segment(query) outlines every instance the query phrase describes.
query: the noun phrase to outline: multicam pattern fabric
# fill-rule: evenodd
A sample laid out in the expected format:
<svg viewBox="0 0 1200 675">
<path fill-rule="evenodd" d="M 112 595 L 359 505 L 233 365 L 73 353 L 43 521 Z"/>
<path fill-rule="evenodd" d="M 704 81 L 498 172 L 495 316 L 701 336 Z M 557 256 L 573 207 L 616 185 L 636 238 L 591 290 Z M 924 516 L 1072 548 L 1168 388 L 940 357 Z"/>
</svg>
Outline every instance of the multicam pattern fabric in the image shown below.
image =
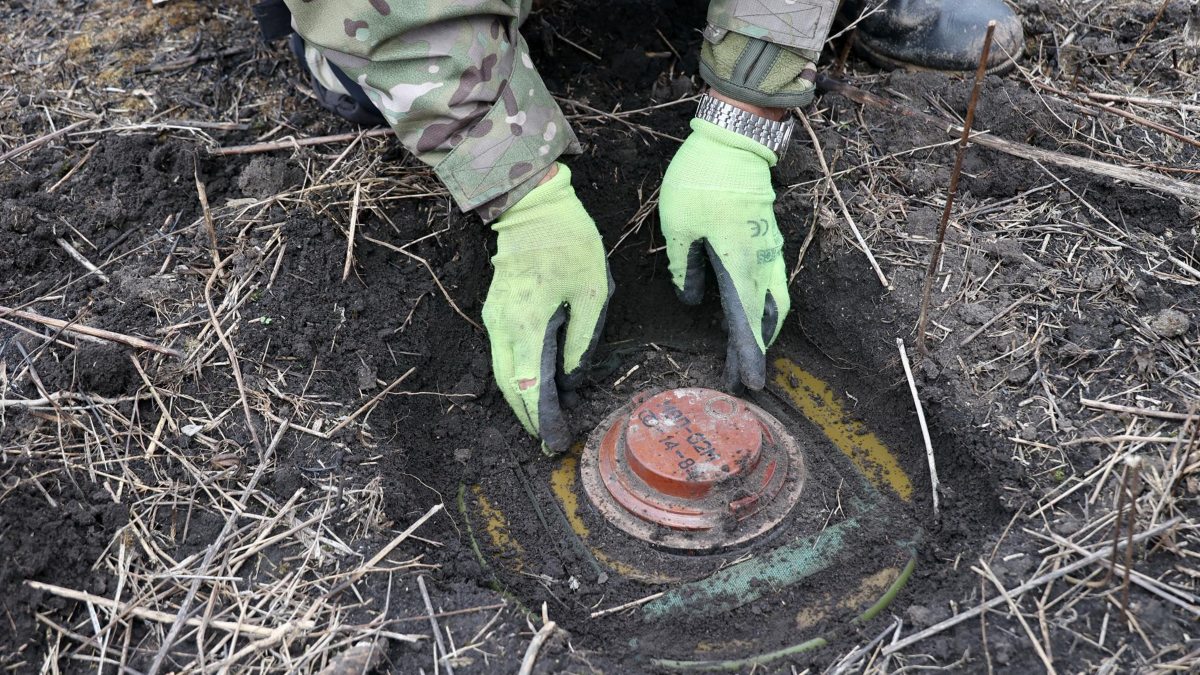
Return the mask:
<svg viewBox="0 0 1200 675">
<path fill-rule="evenodd" d="M 359 84 L 394 129 L 405 147 L 434 167 L 462 210 L 477 210 L 485 220 L 492 220 L 536 185 L 557 157 L 579 145 L 562 113 L 536 71 L 518 27 L 529 11 L 529 0 L 287 0 L 295 28 L 309 46 Z"/>
<path fill-rule="evenodd" d="M 334 64 L 362 87 L 395 131 L 405 147 L 434 168 L 459 205 L 491 221 L 535 187 L 559 155 L 580 150 L 574 133 L 535 69 L 519 27 L 529 13 L 531 0 L 284 0 L 292 12 L 294 27 L 307 43 L 306 58 L 314 75 L 333 91 L 341 89 L 326 65 Z M 838 0 L 807 2 L 799 0 L 711 0 L 709 19 L 717 27 L 799 49 L 820 49 Z"/>
<path fill-rule="evenodd" d="M 708 13 L 708 22 L 713 26 L 795 49 L 820 51 L 832 24 L 840 0 L 711 0 Z"/>
</svg>

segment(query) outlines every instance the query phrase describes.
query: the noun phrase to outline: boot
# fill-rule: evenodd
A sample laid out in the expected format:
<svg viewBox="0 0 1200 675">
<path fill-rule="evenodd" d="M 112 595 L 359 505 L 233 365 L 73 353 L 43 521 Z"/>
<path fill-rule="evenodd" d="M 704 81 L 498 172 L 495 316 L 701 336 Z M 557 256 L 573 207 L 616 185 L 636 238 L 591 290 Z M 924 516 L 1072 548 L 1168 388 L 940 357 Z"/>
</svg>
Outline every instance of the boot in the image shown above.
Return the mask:
<svg viewBox="0 0 1200 675">
<path fill-rule="evenodd" d="M 372 103 L 361 86 L 352 80 L 334 64 L 327 61 L 307 49 L 305 42 L 298 34 L 292 33 L 289 38 L 289 45 L 302 69 L 309 75 L 310 84 L 318 98 L 318 103 L 324 108 L 351 122 L 365 126 L 386 126 L 387 122 L 376 106 Z M 319 63 L 321 67 L 320 72 L 314 72 L 313 63 Z"/>
<path fill-rule="evenodd" d="M 858 23 L 856 46 L 870 61 L 887 68 L 946 71 L 974 71 L 978 66 L 987 24 L 991 19 L 997 22 L 988 62 L 989 72 L 1002 72 L 1012 68 L 1024 48 L 1024 35 L 1019 19 L 1002 0 L 884 0 L 881 8 Z M 840 20 L 847 24 L 878 4 L 875 0 L 846 0 L 842 4 Z"/>
</svg>

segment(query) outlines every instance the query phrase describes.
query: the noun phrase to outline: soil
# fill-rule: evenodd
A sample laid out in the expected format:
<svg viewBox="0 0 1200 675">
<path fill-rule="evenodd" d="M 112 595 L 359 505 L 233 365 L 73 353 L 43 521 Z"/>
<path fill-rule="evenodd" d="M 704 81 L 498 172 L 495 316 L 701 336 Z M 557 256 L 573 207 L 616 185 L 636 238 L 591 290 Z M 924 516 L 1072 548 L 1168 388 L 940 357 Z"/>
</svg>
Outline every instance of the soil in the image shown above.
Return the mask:
<svg viewBox="0 0 1200 675">
<path fill-rule="evenodd" d="M 215 424 L 197 437 L 166 431 L 173 454 L 127 455 L 123 470 L 142 481 L 204 496 L 181 459 L 205 467 L 220 455 L 202 440 L 208 434 L 254 471 L 253 438 L 270 439 L 282 418 L 309 424 L 349 413 L 411 370 L 398 391 L 330 440 L 297 432 L 285 434 L 257 488 L 280 503 L 302 490 L 380 495 L 378 523 L 356 523 L 351 507 L 329 527 L 366 558 L 437 502 L 447 506 L 394 559 L 422 558 L 437 612 L 450 612 L 510 601 L 491 625 L 492 612 L 465 613 L 442 619 L 460 641 L 483 632 L 487 653 L 471 653 L 456 671 L 515 672 L 542 606 L 565 630 L 543 647 L 536 672 L 652 672 L 642 651 L 627 649 L 635 619 L 589 620 L 590 612 L 643 588 L 602 583 L 563 545 L 538 549 L 528 578 L 498 580 L 477 557 L 454 499 L 461 487 L 522 476 L 541 482 L 551 465 L 520 427 L 491 380 L 487 337 L 449 305 L 477 323 L 490 276 L 488 231 L 439 197 L 430 173 L 387 142 L 358 149 L 354 179 L 376 172 L 399 186 L 359 212 L 352 274 L 343 282 L 350 188 L 304 196 L 345 148 L 217 157 L 204 146 L 252 143 L 279 123 L 299 137 L 351 130 L 307 100 L 286 48 L 257 46 L 247 8 L 177 0 L 117 37 L 92 31 L 95 52 L 85 63 L 117 90 L 77 109 L 145 122 L 147 99 L 181 119 L 245 122 L 237 129 L 125 128 L 53 142 L 0 165 L 0 304 L 157 341 L 193 355 L 185 361 L 55 334 L 33 323 L 0 324 L 0 399 L 34 398 L 58 390 L 87 396 L 68 412 L 0 407 L 0 665 L 28 673 L 60 648 L 51 621 L 91 636 L 86 608 L 23 583 L 32 580 L 112 597 L 119 575 L 111 562 L 139 502 L 121 480 L 89 470 L 91 453 L 120 458 L 130 447 L 109 433 L 96 408 L 105 406 L 153 431 L 163 411 L 145 392 L 147 381 L 203 406 Z M 792 282 L 793 313 L 774 349 L 832 383 L 858 417 L 900 453 L 916 498 L 902 515 L 924 531 L 915 574 L 890 609 L 911 632 L 980 602 L 980 578 L 963 570 L 984 556 L 1009 589 L 1033 575 L 1047 542 L 1011 525 L 1064 484 L 1108 460 L 1110 448 L 1087 443 L 1062 452 L 1069 439 L 1120 432 L 1124 425 L 1079 403 L 1139 386 L 1142 398 L 1180 411 L 1194 387 L 1200 287 L 1148 272 L 1147 257 L 1197 261 L 1197 205 L 1086 173 L 1046 168 L 981 148 L 970 149 L 933 306 L 934 348 L 916 370 L 942 484 L 940 517 L 933 516 L 924 446 L 894 339 L 912 344 L 929 241 L 937 226 L 953 156 L 943 131 L 830 95 L 815 103 L 814 128 L 843 193 L 894 287 L 883 289 L 826 192 L 812 146 L 802 132 L 777 171 L 777 217 L 793 262 L 812 227 L 817 232 Z M 600 351 L 567 414 L 579 439 L 639 390 L 718 385 L 724 347 L 721 311 L 714 291 L 698 309 L 681 305 L 671 290 L 655 218 L 637 219 L 677 144 L 606 119 L 580 119 L 576 128 L 586 151 L 570 161 L 577 191 L 602 230 L 616 286 Z M 550 91 L 595 108 L 630 110 L 694 94 L 704 2 L 630 0 L 594 6 L 552 5 L 534 16 L 524 30 Z M 1037 93 L 1019 73 L 987 79 L 975 125 L 1002 137 L 1069 153 L 1090 154 L 1097 131 L 1095 113 Z M 1063 54 L 1038 54 L 1037 68 L 1088 86 L 1105 82 L 1161 3 L 1136 3 L 1140 23 L 1118 23 L 1106 9 Z M 919 644 L 931 664 L 1028 672 L 1042 668 L 1017 622 L 996 614 L 984 657 L 978 622 L 966 622 Z M 1190 634 L 1185 613 L 1144 593 L 1134 596 L 1155 653 L 1113 616 L 1119 670 L 1179 656 Z M 940 114 L 964 114 L 971 82 L 936 73 L 880 73 L 853 57 L 848 68 L 873 90 Z M 248 429 L 229 364 L 203 368 L 192 349 L 225 357 L 210 331 L 205 295 L 214 235 L 229 278 L 248 280 L 212 301 L 238 303 L 241 320 L 225 326 L 257 413 Z M 366 623 L 384 607 L 400 633 L 429 630 L 414 574 L 371 574 L 359 582 L 350 621 Z M 226 522 L 217 508 L 167 506 L 151 526 L 161 547 L 177 561 L 204 551 Z M 44 114 L 66 87 L 20 82 L 17 95 L 0 94 L 0 135 L 10 147 L 48 132 Z M 0 11 L 6 25 L 43 25 L 53 54 L 72 59 L 94 26 L 79 27 L 64 9 L 19 2 Z M 1138 125 L 1125 125 L 1105 142 L 1150 166 L 1200 167 L 1197 147 L 1165 144 Z M 888 626 L 888 613 L 862 626 L 830 626 L 833 645 L 777 665 L 823 669 Z M 1090 670 L 1114 652 L 1062 629 L 1046 640 L 1068 671 Z M 152 47 L 165 23 L 207 55 L 239 47 L 243 52 L 162 71 L 144 69 L 180 57 Z M 1020 2 L 1030 44 L 1042 44 L 1073 18 L 1055 2 Z M 1189 81 L 1147 45 L 1125 70 L 1168 90 Z M 661 133 L 683 136 L 693 109 L 684 103 L 629 118 Z M 386 655 L 390 672 L 430 672 L 430 647 L 393 643 Z M 754 607 L 686 627 L 713 639 L 733 635 L 762 610 Z M 1072 497 L 1044 525 L 1063 535 L 1082 523 L 1092 505 Z M 159 648 L 155 632 L 140 628 L 127 665 L 145 673 Z M 1153 37 L 1183 31 L 1188 3 L 1171 2 Z M 1077 607 L 1083 625 L 1108 621 L 1109 605 L 1090 598 Z M 529 500 L 514 484 L 502 511 L 527 514 Z M 106 274 L 89 274 L 58 241 L 70 242 Z M 199 181 L 217 218 L 210 236 L 195 185 Z M 64 433 L 72 459 L 38 444 Z M 230 217 L 255 200 L 272 202 L 251 219 Z M 840 560 L 847 579 L 876 561 Z M 1172 565 L 1147 555 L 1146 574 L 1169 573 Z M 180 642 L 173 659 L 185 664 L 196 644 Z M 11 47 L 1 48 L 0 72 L 18 62 Z M 999 314 L 1001 319 L 964 347 L 960 342 Z M 63 660 L 63 670 L 96 669 L 85 660 Z M 774 625 L 780 645 L 792 638 L 789 625 Z M 410 247 L 405 257 L 367 238 Z M 1104 234 L 1081 247 L 1078 232 Z M 540 537 L 531 519 L 521 537 Z"/>
</svg>

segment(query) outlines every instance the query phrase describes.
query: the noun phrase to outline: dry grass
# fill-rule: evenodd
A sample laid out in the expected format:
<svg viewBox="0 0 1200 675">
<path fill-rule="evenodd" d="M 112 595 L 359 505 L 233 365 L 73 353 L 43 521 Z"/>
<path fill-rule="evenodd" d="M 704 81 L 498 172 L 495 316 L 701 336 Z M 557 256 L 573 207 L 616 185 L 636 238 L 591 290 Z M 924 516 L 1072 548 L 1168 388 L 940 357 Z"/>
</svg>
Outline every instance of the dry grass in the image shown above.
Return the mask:
<svg viewBox="0 0 1200 675">
<path fill-rule="evenodd" d="M 39 114 L 84 125 L 47 143 L 91 144 L 103 134 L 159 133 L 182 136 L 215 149 L 219 130 L 254 124 L 258 143 L 275 143 L 306 169 L 303 187 L 263 198 L 208 205 L 193 223 L 163 223 L 158 239 L 174 242 L 161 265 L 156 340 L 185 354 L 182 360 L 145 352 L 134 358 L 143 383 L 132 396 L 106 399 L 76 392 L 39 391 L 36 399 L 7 394 L 18 381 L 37 381 L 37 354 L 0 385 L 3 410 L 21 408 L 38 421 L 1 448 L 0 466 L 19 457 L 60 463 L 56 471 L 5 482 L 0 497 L 27 485 L 46 492 L 42 481 L 87 480 L 129 507 L 129 520 L 95 564 L 115 581 L 103 598 L 65 587 L 41 587 L 50 594 L 80 601 L 73 612 L 39 615 L 47 645 L 39 669 L 128 667 L 133 654 L 151 662 L 150 672 L 317 672 L 344 662 L 369 662 L 390 643 L 412 642 L 433 653 L 433 665 L 479 663 L 495 630 L 491 621 L 468 643 L 437 653 L 425 624 L 386 620 L 394 581 L 430 568 L 421 558 L 392 552 L 405 539 L 436 547 L 415 529 L 443 505 L 410 522 L 390 523 L 379 478 L 348 484 L 322 472 L 283 502 L 258 487 L 261 476 L 274 470 L 279 443 L 330 442 L 329 429 L 348 424 L 371 449 L 370 410 L 380 397 L 326 402 L 305 394 L 304 373 L 281 373 L 256 354 L 239 353 L 229 336 L 253 320 L 252 299 L 271 289 L 289 242 L 274 209 L 302 210 L 348 226 L 353 207 L 386 221 L 389 204 L 411 199 L 447 200 L 428 169 L 385 159 L 386 141 L 361 135 L 335 144 L 291 147 L 290 103 L 281 92 L 250 93 L 267 81 L 249 71 L 198 120 L 181 119 L 153 88 L 115 86 L 141 66 L 182 63 L 193 56 L 197 30 L 234 30 L 227 16 L 181 0 L 145 14 L 96 7 L 64 35 L 48 37 L 41 18 L 13 28 L 8 40 L 28 46 L 0 63 L 18 82 L 0 88 L 0 141 L 7 150 L 47 135 L 25 133 L 16 122 L 16 94 L 42 79 Z M 978 631 L 988 672 L 1005 670 L 993 646 L 1002 642 L 1035 652 L 1048 670 L 1116 672 L 1135 664 L 1160 673 L 1194 670 L 1200 657 L 1193 644 L 1160 644 L 1143 614 L 1150 602 L 1192 618 L 1200 616 L 1197 496 L 1200 492 L 1200 347 L 1194 335 L 1164 340 L 1137 310 L 1133 289 L 1146 280 L 1182 290 L 1200 286 L 1200 262 L 1149 232 L 1131 229 L 1094 205 L 1056 170 L 1043 166 L 1041 183 L 1007 200 L 963 202 L 954 214 L 929 332 L 941 368 L 954 368 L 983 405 L 1001 403 L 981 433 L 1001 434 L 1029 483 L 1004 485 L 1017 504 L 1031 485 L 1041 488 L 980 558 L 945 561 L 957 573 L 977 577 L 977 591 L 940 610 L 951 619 L 990 600 L 995 604 L 967 625 Z M 1192 139 L 1200 137 L 1200 121 L 1184 107 L 1197 104 L 1196 49 L 1181 34 L 1154 32 L 1138 42 L 1136 53 L 1179 75 L 1172 89 L 1133 86 L 1114 62 L 1092 63 L 1077 36 L 1120 26 L 1123 3 L 1057 1 L 1063 20 L 1044 34 L 1020 76 L 1047 107 L 1080 115 L 1070 134 L 1048 129 L 1065 151 L 1190 180 L 1197 173 L 1189 144 L 1144 123 L 1150 121 Z M 890 277 L 919 278 L 932 240 L 903 227 L 914 211 L 940 208 L 944 195 L 911 195 L 898 187 L 912 171 L 943 168 L 951 140 L 882 154 L 862 117 L 835 120 L 825 100 L 809 113 L 814 130 L 841 138 L 822 177 L 781 190 L 815 203 L 813 229 L 826 250 L 861 246 L 843 220 L 847 211 Z M 921 640 L 889 650 L 918 631 L 899 616 L 845 655 L 829 655 L 833 672 L 951 669 L 957 661 L 923 653 Z M 1053 47 L 1076 58 L 1065 66 L 1093 68 L 1094 100 L 1129 113 L 1122 116 L 1054 93 L 1076 73 L 1047 70 L 1038 54 Z M 1125 332 L 1109 347 L 1054 346 L 1049 336 L 1098 312 L 1107 313 Z M 650 109 L 608 112 L 564 99 L 575 123 L 670 138 L 638 121 Z M 1042 273 L 1016 283 L 1004 276 L 997 242 Z M 944 319 L 969 303 L 992 308 L 987 323 L 975 332 Z M 384 606 L 364 620 L 358 586 L 369 581 L 386 590 Z M 651 226 L 656 188 L 649 184 L 626 235 Z M 1104 658 L 1077 664 L 1063 644 L 1087 644 Z M 184 555 L 178 545 L 200 526 L 212 542 Z M 1018 561 L 1024 571 L 1018 583 L 1003 581 L 995 568 Z M 1054 572 L 1101 551 L 1113 551 L 1067 576 Z M 160 414 L 152 424 L 139 417 L 137 402 L 152 402 Z M 1144 545 L 1123 547 L 1130 536 L 1165 527 Z M 40 334 L 42 340 L 77 348 L 70 333 Z M 834 199 L 832 185 L 860 196 L 845 206 Z M 1011 548 L 1018 533 L 1039 543 L 1033 550 Z M 71 73 L 95 75 L 99 86 L 87 88 Z M 184 67 L 148 77 L 194 77 Z M 859 83 L 879 83 L 879 75 L 859 74 Z M 915 308 L 916 297 L 895 300 Z"/>
<path fill-rule="evenodd" d="M 949 258 L 940 268 L 933 329 L 937 367 L 963 374 L 971 396 L 993 410 L 986 429 L 1009 437 L 1012 460 L 1042 489 L 1027 500 L 1022 485 L 1008 485 L 1012 504 L 1024 504 L 986 556 L 951 561 L 956 570 L 978 576 L 978 592 L 934 613 L 950 619 L 922 632 L 905 613 L 832 666 L 831 672 L 892 672 L 953 669 L 955 660 L 921 653 L 924 640 L 951 630 L 956 618 L 988 601 L 1004 601 L 972 619 L 988 672 L 1004 672 L 1015 647 L 1037 656 L 1047 672 L 1123 672 L 1134 666 L 1156 674 L 1195 669 L 1200 660 L 1194 644 L 1163 642 L 1159 622 L 1172 613 L 1194 623 L 1200 615 L 1196 547 L 1200 540 L 1200 345 L 1193 332 L 1181 339 L 1165 338 L 1148 325 L 1154 318 L 1139 311 L 1132 290 L 1149 282 L 1190 295 L 1200 283 L 1197 260 L 1159 235 L 1125 226 L 1116 214 L 1098 209 L 1061 171 L 1042 166 L 1043 181 L 1011 199 L 962 203 L 953 216 Z M 1137 52 L 1175 75 L 1178 87 L 1131 87 L 1112 59 L 1096 61 L 1081 53 L 1091 70 L 1094 106 L 1058 90 L 1071 84 L 1033 58 L 1017 74 L 1048 110 L 1071 110 L 1082 123 L 1069 137 L 1054 129 L 1038 129 L 1057 140 L 1064 151 L 1122 166 L 1145 168 L 1192 181 L 1200 124 L 1188 110 L 1200 82 L 1196 45 L 1184 46 L 1182 34 L 1161 30 L 1138 43 Z M 844 144 L 833 157 L 833 177 L 862 197 L 851 215 L 876 225 L 863 233 L 891 275 L 917 277 L 933 241 L 904 227 L 914 209 L 939 210 L 945 194 L 925 198 L 897 191 L 917 165 L 933 171 L 945 166 L 948 153 L 928 146 L 881 156 L 860 113 L 858 128 L 830 121 L 829 98 L 809 115 L 814 125 L 837 132 Z M 1033 54 L 1122 26 L 1133 3 L 1059 3 L 1065 23 L 1051 25 Z M 816 201 L 820 234 L 834 247 L 856 246 L 829 199 L 824 181 L 819 179 L 791 186 Z M 1124 334 L 1107 348 L 1085 347 L 1056 338 L 1066 327 L 1109 316 Z M 1024 581 L 1042 578 L 1090 554 L 1096 560 L 1074 574 L 1010 594 L 991 567 L 1017 560 Z M 976 331 L 956 317 L 964 304 L 989 307 L 987 322 Z M 1146 547 L 1115 548 L 1133 534 L 1160 528 L 1171 525 Z M 1004 273 L 1008 254 L 1040 273 L 1019 281 Z M 1196 236 L 1196 203 L 1182 207 L 1194 217 L 1163 225 Z M 1103 657 L 1080 664 L 1069 645 L 1085 645 Z M 1033 552 L 1011 542 L 1016 532 L 1041 543 Z M 997 643 L 1008 645 L 1002 663 L 995 661 Z M 1100 459 L 1093 464 L 1080 456 L 1085 452 Z M 860 73 L 859 83 L 878 77 Z"/>
<path fill-rule="evenodd" d="M 212 226 L 212 250 L 176 245 L 163 263 L 179 294 L 160 297 L 158 340 L 186 352 L 182 360 L 156 355 L 131 356 L 144 385 L 132 396 L 111 400 L 66 391 L 38 399 L 5 398 L 5 406 L 47 421 L 3 448 L 5 460 L 51 458 L 61 461 L 62 475 L 86 477 L 129 506 L 129 521 L 96 564 L 115 579 L 114 593 L 102 599 L 62 587 L 37 586 L 50 594 L 82 601 L 78 621 L 65 625 L 39 614 L 47 630 L 46 664 L 78 662 L 115 665 L 127 673 L 133 653 L 154 654 L 149 672 L 199 670 L 315 673 L 348 647 L 366 640 L 385 647 L 390 642 L 416 642 L 429 636 L 402 631 L 387 618 L 393 576 L 431 568 L 420 559 L 389 554 L 442 506 L 439 502 L 397 537 L 383 510 L 383 487 L 378 479 L 348 486 L 331 474 L 313 478 L 318 490 L 299 489 L 282 503 L 258 487 L 261 476 L 276 469 L 274 451 L 287 434 L 318 434 L 354 423 L 367 438 L 370 432 L 363 420 L 379 396 L 339 413 L 299 393 L 285 394 L 286 379 L 273 384 L 262 377 L 267 365 L 237 351 L 227 335 L 252 317 L 242 315 L 250 298 L 271 288 L 286 241 L 279 225 L 262 222 L 268 203 L 292 200 L 353 182 L 336 175 L 332 184 L 208 210 L 197 221 L 173 229 L 177 237 Z M 361 603 L 350 590 L 366 575 L 386 576 L 389 590 L 379 614 L 365 621 L 348 618 Z M 195 522 L 224 523 L 219 529 L 203 533 L 210 543 L 185 557 L 176 552 L 179 542 L 192 540 Z M 153 425 L 138 418 L 137 401 L 152 401 L 161 414 Z M 246 431 L 261 420 L 274 420 L 272 437 L 259 440 Z M 356 544 L 387 536 L 391 541 L 374 556 Z M 5 485 L 8 491 L 49 479 L 53 476 L 34 476 Z M 252 248 L 242 237 L 255 227 L 266 244 Z M 239 372 L 253 372 L 264 387 L 247 388 Z M 36 358 L 12 378 L 36 377 Z M 193 320 L 197 305 L 208 310 Z M 395 194 L 380 188 L 384 200 Z"/>
<path fill-rule="evenodd" d="M 260 478 L 275 471 L 278 444 L 322 441 L 336 458 L 347 449 L 329 433 L 350 425 L 368 453 L 375 444 L 367 417 L 383 395 L 408 393 L 397 388 L 404 378 L 363 401 L 328 402 L 305 395 L 303 375 L 292 377 L 235 346 L 238 327 L 265 318 L 252 314 L 254 301 L 273 288 L 288 243 L 278 213 L 301 209 L 344 225 L 356 191 L 363 211 L 383 214 L 394 201 L 445 197 L 429 170 L 383 160 L 385 142 L 363 134 L 349 142 L 294 150 L 308 174 L 301 187 L 262 198 L 209 204 L 203 182 L 195 181 L 202 216 L 189 223 L 169 219 L 146 246 L 170 242 L 155 279 L 156 343 L 183 353 L 179 359 L 144 353 L 132 357 L 143 383 L 133 395 L 112 399 L 63 390 L 29 398 L 14 393 L 20 382 L 35 379 L 44 350 L 26 356 L 28 364 L 0 383 L 1 429 L 21 410 L 38 422 L 14 433 L 1 449 L 0 467 L 19 459 L 53 461 L 59 468 L 23 478 L 10 474 L 0 495 L 34 486 L 56 507 L 51 482 L 87 480 L 129 507 L 129 519 L 94 565 L 114 580 L 104 597 L 63 586 L 31 583 L 49 595 L 78 601 L 76 610 L 59 617 L 39 613 L 45 650 L 39 667 L 128 672 L 345 672 L 364 658 L 375 663 L 397 642 L 428 650 L 428 626 L 390 618 L 412 574 L 436 568 L 418 555 L 400 553 L 412 545 L 440 547 L 418 529 L 444 507 L 432 502 L 427 513 L 411 522 L 394 523 L 386 516 L 383 480 L 315 467 L 303 487 L 281 501 L 260 487 Z M 284 106 L 266 116 L 256 115 L 264 80 L 249 71 L 222 108 L 207 106 L 211 120 L 182 119 L 152 84 L 161 77 L 194 77 L 186 69 L 213 58 L 199 49 L 199 35 L 216 42 L 233 21 L 201 3 L 179 1 L 160 9 L 128 13 L 113 6 L 90 9 L 69 40 L 41 38 L 51 15 L 32 15 L 9 35 L 24 51 L 6 53 L 2 69 L 20 77 L 16 87 L 0 94 L 0 139 L 15 161 L 42 144 L 70 142 L 86 147 L 111 134 L 181 134 L 210 149 L 220 145 L 212 134 L 247 128 L 247 116 L 262 130 L 258 142 L 283 142 L 292 134 Z M 13 126 L 18 92 L 40 89 L 42 109 L 52 118 L 81 120 L 65 133 L 23 136 Z M 434 656 L 441 666 L 486 655 L 491 632 L 483 632 L 456 654 Z M 46 74 L 66 71 L 97 73 L 95 86 L 60 78 L 58 87 Z M 51 340 L 73 351 L 79 346 L 73 332 L 58 332 Z M 140 418 L 138 403 L 152 403 L 159 413 L 152 422 Z M 119 85 L 137 72 L 145 85 L 132 91 Z M 508 619 L 509 604 L 503 602 L 467 611 L 499 610 Z M 43 333 L 6 321 L 6 325 L 46 340 Z M 180 544 L 199 541 L 204 545 L 184 555 Z M 382 604 L 364 601 L 371 593 L 380 595 Z M 89 151 L 69 172 L 85 165 Z"/>
</svg>

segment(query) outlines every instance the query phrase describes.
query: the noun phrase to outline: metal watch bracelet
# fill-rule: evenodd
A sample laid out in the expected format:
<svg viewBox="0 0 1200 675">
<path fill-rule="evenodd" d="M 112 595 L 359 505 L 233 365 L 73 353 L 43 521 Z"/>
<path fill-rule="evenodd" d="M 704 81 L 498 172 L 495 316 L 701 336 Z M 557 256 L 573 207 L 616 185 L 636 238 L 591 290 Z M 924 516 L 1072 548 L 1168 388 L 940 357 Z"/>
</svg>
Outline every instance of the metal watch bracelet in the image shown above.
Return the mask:
<svg viewBox="0 0 1200 675">
<path fill-rule="evenodd" d="M 772 120 L 741 109 L 733 105 L 717 99 L 706 93 L 701 97 L 696 113 L 696 117 L 749 138 L 769 148 L 779 159 L 783 158 L 789 146 L 795 120 L 790 116 L 780 121 Z"/>
</svg>

